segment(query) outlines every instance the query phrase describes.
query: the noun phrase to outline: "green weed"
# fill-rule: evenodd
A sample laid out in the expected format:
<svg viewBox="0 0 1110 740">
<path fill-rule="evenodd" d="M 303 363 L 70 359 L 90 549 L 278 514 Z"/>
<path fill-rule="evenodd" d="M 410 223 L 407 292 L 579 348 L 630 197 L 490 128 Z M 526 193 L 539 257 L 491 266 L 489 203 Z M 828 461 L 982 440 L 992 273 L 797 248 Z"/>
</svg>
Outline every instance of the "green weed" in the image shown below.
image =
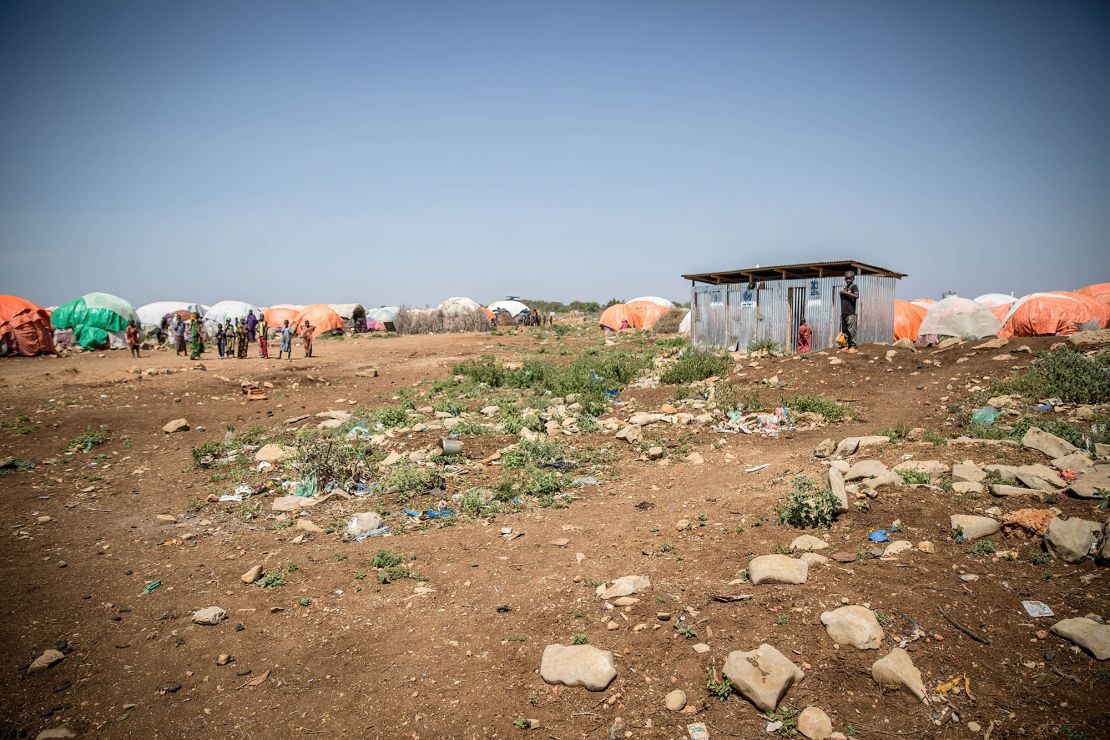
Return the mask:
<svg viewBox="0 0 1110 740">
<path fill-rule="evenodd" d="M 713 376 L 723 377 L 728 374 L 732 366 L 731 358 L 726 355 L 711 351 L 690 350 L 682 354 L 660 377 L 660 382 L 672 385 L 685 384 L 706 379 Z"/>
<path fill-rule="evenodd" d="M 785 504 L 777 510 L 779 521 L 784 524 L 801 528 L 830 526 L 838 515 L 840 503 L 830 489 L 821 487 L 806 476 L 799 476 L 794 479 L 794 489 L 787 495 Z"/>
<path fill-rule="evenodd" d="M 899 469 L 895 471 L 906 485 L 925 484 L 929 484 L 929 477 L 927 473 L 921 470 L 915 469 Z"/>
</svg>

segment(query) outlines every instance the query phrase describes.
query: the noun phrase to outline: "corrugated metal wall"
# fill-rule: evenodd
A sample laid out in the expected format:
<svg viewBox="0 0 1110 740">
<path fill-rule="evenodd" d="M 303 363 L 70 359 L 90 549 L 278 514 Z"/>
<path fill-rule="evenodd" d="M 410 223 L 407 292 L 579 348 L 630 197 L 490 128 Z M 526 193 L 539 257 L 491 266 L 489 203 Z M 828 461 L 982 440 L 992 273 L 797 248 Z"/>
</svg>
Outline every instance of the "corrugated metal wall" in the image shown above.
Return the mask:
<svg viewBox="0 0 1110 740">
<path fill-rule="evenodd" d="M 693 326 L 692 335 L 694 345 L 745 349 L 752 341 L 770 339 L 786 352 L 794 352 L 796 348 L 795 333 L 799 317 L 804 315 L 812 330 L 811 347 L 814 351 L 833 347 L 840 328 L 839 291 L 844 285 L 843 277 L 762 282 L 761 288 L 749 290 L 746 284 L 711 285 L 700 283 L 692 283 Z M 895 277 L 861 276 L 856 279 L 860 292 L 858 307 L 859 323 L 857 343 L 889 342 L 893 339 Z"/>
</svg>

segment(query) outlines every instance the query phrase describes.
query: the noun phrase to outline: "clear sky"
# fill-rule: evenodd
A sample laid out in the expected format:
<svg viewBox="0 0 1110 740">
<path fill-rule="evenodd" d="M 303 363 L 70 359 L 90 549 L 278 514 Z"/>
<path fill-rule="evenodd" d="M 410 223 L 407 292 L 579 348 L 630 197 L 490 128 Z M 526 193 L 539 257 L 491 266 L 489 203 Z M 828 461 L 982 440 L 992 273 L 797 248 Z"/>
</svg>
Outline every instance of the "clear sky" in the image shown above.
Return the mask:
<svg viewBox="0 0 1110 740">
<path fill-rule="evenodd" d="M 681 273 L 802 261 L 851 258 L 908 272 L 900 296 L 1069 289 L 1110 278 L 1110 7 L 1106 2 L 621 0 L 320 2 L 4 0 L 0 7 L 0 289 L 49 306 L 98 289 L 140 304 L 157 299 L 431 305 L 452 294 L 490 300 L 509 294 L 560 300 L 661 295 L 688 300 Z"/>
</svg>

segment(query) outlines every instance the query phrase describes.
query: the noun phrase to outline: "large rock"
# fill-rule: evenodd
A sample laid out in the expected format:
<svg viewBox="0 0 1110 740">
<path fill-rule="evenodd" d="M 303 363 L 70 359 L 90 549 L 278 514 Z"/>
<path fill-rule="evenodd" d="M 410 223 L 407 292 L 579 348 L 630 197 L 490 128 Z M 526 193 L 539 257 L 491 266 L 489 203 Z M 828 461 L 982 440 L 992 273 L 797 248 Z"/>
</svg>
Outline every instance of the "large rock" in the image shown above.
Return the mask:
<svg viewBox="0 0 1110 740">
<path fill-rule="evenodd" d="M 843 439 L 837 446 L 835 451 L 835 455 L 841 457 L 845 457 L 853 455 L 860 450 L 866 448 L 889 443 L 889 437 L 876 435 L 871 436 L 851 437 Z"/>
<path fill-rule="evenodd" d="M 1098 660 L 1105 660 L 1110 659 L 1110 625 L 1102 624 L 1087 617 L 1063 619 L 1050 627 L 1053 632 L 1087 650 Z"/>
<path fill-rule="evenodd" d="M 965 462 L 955 464 L 952 468 L 952 479 L 954 483 L 963 482 L 981 483 L 987 476 L 986 472 L 970 461 L 963 461 Z"/>
<path fill-rule="evenodd" d="M 909 655 L 904 649 L 894 648 L 890 653 L 874 662 L 871 669 L 873 678 L 881 686 L 893 688 L 904 688 L 912 693 L 918 699 L 927 704 L 927 698 L 926 689 L 919 670 L 914 666 Z"/>
<path fill-rule="evenodd" d="M 47 649 L 28 666 L 28 673 L 36 673 L 40 671 L 48 669 L 65 658 L 63 653 L 55 649 Z"/>
<path fill-rule="evenodd" d="M 552 684 L 563 684 L 569 686 L 583 686 L 592 691 L 601 691 L 608 687 L 617 674 L 612 652 L 599 649 L 590 645 L 576 645 L 568 646 L 552 644 L 546 647 L 541 657 L 540 675 L 545 682 Z"/>
<path fill-rule="evenodd" d="M 1069 563 L 1077 563 L 1086 558 L 1103 526 L 1096 522 L 1077 518 L 1063 519 L 1056 517 L 1050 521 L 1044 537 L 1044 543 L 1047 551 L 1055 557 Z"/>
<path fill-rule="evenodd" d="M 217 625 L 225 619 L 227 615 L 225 610 L 217 606 L 210 606 L 196 611 L 192 616 L 192 620 L 194 624 L 209 626 Z"/>
<path fill-rule="evenodd" d="M 1110 465 L 1098 465 L 1092 471 L 1078 476 L 1068 489 L 1071 494 L 1081 498 L 1098 498 L 1100 490 L 1110 490 Z"/>
<path fill-rule="evenodd" d="M 634 425 L 628 425 L 623 428 L 615 434 L 617 439 L 621 439 L 631 444 L 639 441 L 642 435 L 641 427 Z"/>
<path fill-rule="evenodd" d="M 881 461 L 875 460 L 862 460 L 852 465 L 844 476 L 844 480 L 848 482 L 870 478 L 875 478 L 884 475 L 889 472 L 888 468 Z"/>
<path fill-rule="evenodd" d="M 754 704 L 759 709 L 766 712 L 773 712 L 790 687 L 804 678 L 805 673 L 773 646 L 762 644 L 756 650 L 744 652 L 740 651 L 730 652 L 724 664 L 723 673 L 739 693 Z"/>
<path fill-rule="evenodd" d="M 999 497 L 1028 496 L 1032 496 L 1039 501 L 1044 501 L 1046 496 L 1049 492 L 1048 488 L 1033 489 L 1025 488 L 1003 484 L 992 484 L 990 488 L 992 495 Z"/>
<path fill-rule="evenodd" d="M 826 713 L 817 706 L 808 706 L 797 716 L 797 731 L 810 740 L 826 740 L 832 736 L 832 722 Z"/>
<path fill-rule="evenodd" d="M 806 534 L 808 535 L 802 535 L 794 539 L 791 543 L 791 548 L 796 551 L 801 551 L 805 552 L 825 549 L 829 547 L 827 542 L 819 538 Z"/>
<path fill-rule="evenodd" d="M 1031 488 L 1041 488 L 1047 490 L 1064 488 L 1067 484 L 1060 478 L 1058 471 L 1046 465 L 1038 463 L 1038 464 L 1020 466 L 1017 470 L 1017 479 Z"/>
<path fill-rule="evenodd" d="M 163 427 L 163 432 L 168 433 L 174 433 L 187 431 L 191 428 L 188 422 L 185 418 L 179 418 L 166 423 Z"/>
<path fill-rule="evenodd" d="M 1077 452 L 1066 456 L 1052 460 L 1050 464 L 1054 468 L 1061 471 L 1069 470 L 1078 474 L 1083 473 L 1090 472 L 1094 464 L 1090 457 L 1084 452 Z"/>
<path fill-rule="evenodd" d="M 255 565 L 247 571 L 241 576 L 241 581 L 247 584 L 252 584 L 260 578 L 263 572 L 263 565 Z"/>
<path fill-rule="evenodd" d="M 837 499 L 839 504 L 839 510 L 843 512 L 848 510 L 848 499 L 843 474 L 837 467 L 830 467 L 828 476 L 831 491 Z"/>
<path fill-rule="evenodd" d="M 1001 524 L 996 520 L 989 517 L 970 515 L 950 515 L 950 522 L 952 530 L 956 532 L 962 532 L 964 541 L 970 541 L 992 535 L 1000 530 Z"/>
<path fill-rule="evenodd" d="M 317 418 L 327 419 L 344 422 L 350 419 L 352 415 L 351 412 L 343 410 L 329 410 L 325 411 L 319 412 L 316 415 Z"/>
<path fill-rule="evenodd" d="M 818 458 L 827 458 L 833 454 L 836 451 L 837 445 L 832 439 L 826 438 L 815 449 L 814 456 Z"/>
<path fill-rule="evenodd" d="M 1046 432 L 1036 427 L 1031 427 L 1022 438 L 1021 442 L 1024 447 L 1037 450 L 1041 452 L 1051 459 L 1057 459 L 1078 451 L 1076 447 L 1066 440 Z"/>
<path fill-rule="evenodd" d="M 272 464 L 280 461 L 286 457 L 288 453 L 285 447 L 277 444 L 269 443 L 260 448 L 255 454 L 254 458 L 255 462 L 268 462 Z"/>
<path fill-rule="evenodd" d="M 851 645 L 859 649 L 878 649 L 885 633 L 871 610 L 862 606 L 850 605 L 822 613 L 820 618 L 832 640 L 838 644 Z"/>
<path fill-rule="evenodd" d="M 910 460 L 896 464 L 893 471 L 908 470 L 914 470 L 925 474 L 930 482 L 936 482 L 945 476 L 949 471 L 949 466 L 939 461 L 933 460 L 920 461 Z"/>
<path fill-rule="evenodd" d="M 650 581 L 646 576 L 630 575 L 618 578 L 605 584 L 599 585 L 596 589 L 597 595 L 604 599 L 610 599 L 631 595 L 650 588 Z"/>
<path fill-rule="evenodd" d="M 808 577 L 808 565 L 806 561 L 779 554 L 771 554 L 756 557 L 751 560 L 748 567 L 749 579 L 754 586 L 763 583 L 805 584 Z"/>
</svg>

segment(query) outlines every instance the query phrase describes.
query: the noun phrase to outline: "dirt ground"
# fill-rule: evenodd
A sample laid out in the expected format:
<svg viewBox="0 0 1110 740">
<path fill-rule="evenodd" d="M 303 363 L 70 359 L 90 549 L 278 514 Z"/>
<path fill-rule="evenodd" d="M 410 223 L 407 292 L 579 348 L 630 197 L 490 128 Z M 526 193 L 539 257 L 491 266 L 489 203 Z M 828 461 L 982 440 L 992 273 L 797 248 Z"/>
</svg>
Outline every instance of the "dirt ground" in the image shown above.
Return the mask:
<svg viewBox="0 0 1110 740">
<path fill-rule="evenodd" d="M 620 454 L 613 473 L 565 509 L 534 509 L 356 542 L 323 532 L 294 545 L 295 529 L 275 529 L 269 514 L 244 523 L 234 503 L 206 503 L 211 472 L 194 467 L 191 449 L 234 429 L 332 409 L 382 406 L 419 381 L 448 376 L 453 363 L 487 353 L 516 360 L 540 341 L 530 336 L 470 335 L 317 341 L 317 359 L 221 361 L 206 353 L 202 366 L 157 350 L 136 361 L 122 351 L 0 361 L 0 419 L 12 423 L 0 429 L 0 455 L 30 460 L 36 467 L 0 476 L 0 519 L 4 524 L 0 584 L 7 595 L 0 607 L 0 735 L 25 738 L 63 725 L 80 737 L 590 737 L 603 737 L 620 717 L 632 737 L 686 738 L 690 723 L 704 723 L 712 737 L 766 738 L 767 717 L 736 693 L 723 702 L 706 691 L 707 670 L 720 669 L 727 653 L 771 643 L 805 670 L 806 678 L 788 691 L 784 705 L 823 707 L 837 730 L 859 738 L 1110 738 L 1109 667 L 1045 631 L 1056 619 L 1032 619 L 1022 610 L 1022 599 L 1041 599 L 1061 617 L 1110 614 L 1106 567 L 1030 562 L 1039 544 L 995 534 L 996 545 L 1020 554 L 1016 562 L 973 556 L 949 534 L 948 515 L 1030 506 L 1028 500 L 956 498 L 940 489 L 895 488 L 815 533 L 847 552 L 869 551 L 868 533 L 901 522 L 900 538 L 934 542 L 935 552 L 814 567 L 805 585 L 759 585 L 738 581 L 752 556 L 775 552 L 804 531 L 776 524 L 774 510 L 796 474 L 825 479 L 827 466 L 812 455 L 820 440 L 872 433 L 900 422 L 954 436 L 945 418 L 971 401 L 972 388 L 1028 364 L 1033 355 L 1015 352 L 1009 361 L 965 344 L 940 355 L 902 351 L 888 363 L 884 346 L 865 347 L 832 366 L 827 355 L 739 362 L 735 380 L 756 390 L 776 374 L 785 393 L 815 392 L 848 404 L 851 420 L 775 438 L 660 429 L 703 455 L 705 464 L 648 462 L 610 434 L 579 435 L 571 445 L 610 445 Z M 579 632 L 616 655 L 617 679 L 603 692 L 547 685 L 539 676 L 541 652 Z M 1044 462 L 1039 453 L 1007 446 L 901 442 L 878 448 L 873 457 L 891 466 L 905 457 L 946 462 Z M 818 617 L 843 603 L 861 604 L 891 617 L 880 651 L 833 645 Z M 928 705 L 874 684 L 869 667 L 920 624 L 927 636 L 907 646 L 932 696 Z M 380 545 L 411 554 L 422 579 L 379 584 L 367 562 Z M 588 584 L 632 574 L 650 577 L 651 586 L 632 607 L 608 608 Z M 618 414 L 658 408 L 672 392 L 658 388 L 624 392 Z M 239 578 L 255 564 L 286 573 L 287 585 L 265 590 Z M 66 453 L 70 439 L 106 423 L 112 439 L 88 452 Z M 1061 497 L 1052 504 L 1069 516 L 1105 519 L 1092 502 Z M 217 604 L 229 617 L 215 627 L 192 624 L 193 611 Z M 50 669 L 28 674 L 30 662 L 57 644 L 67 656 Z M 274 384 L 263 401 L 244 401 L 239 378 Z M 692 711 L 668 712 L 663 697 L 676 687 L 686 691 Z M 971 690 L 934 695 L 935 686 L 966 673 Z M 687 640 L 659 612 L 683 618 L 698 636 Z M 185 416 L 191 431 L 165 435 L 163 424 Z M 465 454 L 481 458 L 498 444 L 473 441 Z M 974 641 L 944 618 L 942 610 L 988 642 Z M 135 368 L 185 368 L 142 378 Z M 749 601 L 720 603 L 723 594 L 751 594 Z M 529 730 L 513 725 L 522 717 L 539 721 Z M 1051 339 L 1025 342 L 1042 350 Z M 504 538 L 502 526 L 524 536 Z"/>
</svg>

